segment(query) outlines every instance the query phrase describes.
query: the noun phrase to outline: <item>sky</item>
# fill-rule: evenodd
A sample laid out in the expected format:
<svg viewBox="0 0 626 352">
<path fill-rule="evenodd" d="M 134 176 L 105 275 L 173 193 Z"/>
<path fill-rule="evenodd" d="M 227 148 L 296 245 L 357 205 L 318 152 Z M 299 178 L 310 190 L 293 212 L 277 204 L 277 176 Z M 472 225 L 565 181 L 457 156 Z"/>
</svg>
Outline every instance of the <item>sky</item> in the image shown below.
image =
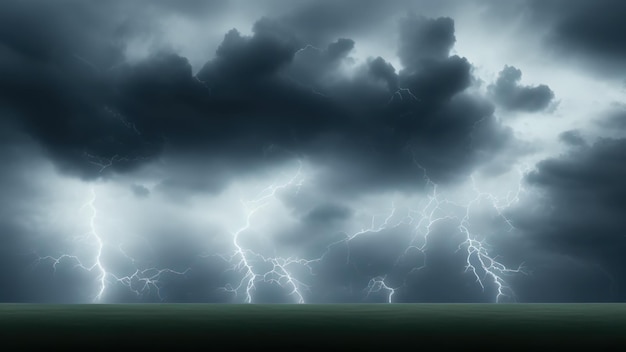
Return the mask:
<svg viewBox="0 0 626 352">
<path fill-rule="evenodd" d="M 626 41 L 626 3 L 620 0 L 413 1 L 331 0 L 185 1 L 5 0 L 0 9 L 0 302 L 58 303 L 208 302 L 215 303 L 398 303 L 621 302 L 626 300 Z"/>
</svg>

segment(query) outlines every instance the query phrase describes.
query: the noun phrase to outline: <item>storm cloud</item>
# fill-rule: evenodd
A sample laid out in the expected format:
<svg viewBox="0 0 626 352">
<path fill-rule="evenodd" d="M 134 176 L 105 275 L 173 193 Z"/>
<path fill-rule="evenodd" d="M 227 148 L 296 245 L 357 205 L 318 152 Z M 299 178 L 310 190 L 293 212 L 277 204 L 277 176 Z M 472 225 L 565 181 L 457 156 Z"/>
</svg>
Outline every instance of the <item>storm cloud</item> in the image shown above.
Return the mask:
<svg viewBox="0 0 626 352">
<path fill-rule="evenodd" d="M 619 90 L 606 95 L 590 92 L 588 102 L 560 83 L 563 76 L 542 74 L 533 58 L 492 55 L 486 62 L 481 33 L 507 33 L 502 17 L 527 29 L 554 50 L 536 51 L 553 68 L 578 70 L 580 79 L 594 80 L 606 61 L 620 68 L 619 27 L 615 19 L 623 6 L 607 1 L 506 4 L 475 0 L 471 6 L 448 1 L 344 1 L 174 2 L 72 1 L 57 3 L 34 1 L 7 1 L 0 5 L 0 153 L 5 161 L 0 176 L 1 281 L 10 288 L 0 291 L 2 301 L 75 302 L 99 301 L 124 302 L 464 302 L 620 300 L 624 261 L 618 256 L 623 247 L 624 175 L 624 139 L 608 132 L 622 129 L 620 106 L 607 110 L 606 100 L 620 101 Z M 569 297 L 563 288 L 579 286 L 579 279 L 597 286 Z M 558 55 L 580 55 L 586 65 L 555 59 Z M 498 42 L 514 53 L 524 38 Z M 569 116 L 583 104 L 586 116 Z M 611 91 L 613 79 L 602 83 Z"/>
<path fill-rule="evenodd" d="M 589 146 L 578 144 L 579 148 L 559 157 L 547 159 L 537 164 L 537 169 L 526 177 L 528 182 L 542 190 L 540 199 L 534 199 L 534 208 L 520 222 L 528 237 L 537 247 L 556 252 L 563 256 L 597 264 L 595 275 L 605 282 L 599 287 L 590 287 L 582 291 L 589 295 L 604 295 L 603 300 L 624 300 L 623 281 L 616 279 L 623 276 L 625 265 L 622 252 L 626 245 L 625 224 L 622 214 L 626 211 L 626 191 L 623 180 L 626 175 L 624 160 L 626 156 L 626 139 L 602 139 Z"/>
<path fill-rule="evenodd" d="M 624 24 L 621 19 L 626 13 L 626 5 L 618 0 L 609 0 L 591 1 L 579 0 L 569 1 L 565 0 L 549 1 L 536 1 L 518 2 L 511 4 L 493 4 L 500 8 L 496 12 L 511 14 L 511 10 L 524 15 L 526 26 L 535 26 L 541 34 L 540 38 L 544 45 L 543 50 L 557 58 L 567 61 L 573 64 L 582 65 L 587 69 L 608 79 L 614 79 L 617 74 L 621 80 L 624 76 L 619 73 L 623 68 L 623 60 L 626 53 L 623 36 Z"/>
<path fill-rule="evenodd" d="M 522 71 L 512 66 L 506 66 L 499 74 L 498 78 L 494 84 L 489 86 L 490 91 L 496 101 L 507 109 L 531 112 L 542 110 L 547 108 L 554 97 L 554 93 L 547 85 L 531 86 L 525 86 L 518 84 L 522 76 Z"/>
<path fill-rule="evenodd" d="M 5 67 L 9 72 L 4 91 L 10 106 L 18 112 L 25 129 L 49 150 L 60 168 L 87 178 L 99 177 L 103 171 L 125 172 L 159 156 L 165 147 L 180 153 L 203 150 L 203 158 L 220 159 L 224 165 L 246 163 L 251 170 L 268 156 L 260 152 L 270 147 L 313 158 L 318 162 L 333 164 L 341 160 L 342 175 L 329 175 L 329 182 L 341 184 L 344 174 L 353 182 L 375 185 L 413 183 L 417 162 L 439 181 L 447 181 L 467 174 L 476 162 L 489 161 L 492 155 L 507 149 L 516 149 L 511 131 L 494 120 L 492 104 L 482 98 L 464 92 L 472 83 L 471 64 L 462 57 L 448 55 L 454 43 L 454 21 L 449 18 L 429 19 L 411 15 L 400 22 L 399 52 L 404 68 L 399 72 L 381 57 L 362 64 L 353 78 L 342 77 L 339 66 L 347 60 L 355 45 L 351 39 L 338 38 L 321 49 L 310 47 L 295 34 L 290 22 L 264 18 L 255 23 L 252 36 L 242 35 L 236 28 L 226 33 L 213 58 L 195 75 L 187 59 L 171 52 L 158 51 L 137 64 L 119 63 L 103 74 L 73 52 L 89 50 L 79 42 L 76 49 L 61 50 L 58 57 L 45 65 L 18 59 L 25 52 L 15 49 L 15 61 Z M 43 52 L 56 41 L 65 44 L 65 38 L 52 32 L 46 40 L 32 40 L 31 47 Z M 116 47 L 106 53 L 115 58 Z"/>
</svg>

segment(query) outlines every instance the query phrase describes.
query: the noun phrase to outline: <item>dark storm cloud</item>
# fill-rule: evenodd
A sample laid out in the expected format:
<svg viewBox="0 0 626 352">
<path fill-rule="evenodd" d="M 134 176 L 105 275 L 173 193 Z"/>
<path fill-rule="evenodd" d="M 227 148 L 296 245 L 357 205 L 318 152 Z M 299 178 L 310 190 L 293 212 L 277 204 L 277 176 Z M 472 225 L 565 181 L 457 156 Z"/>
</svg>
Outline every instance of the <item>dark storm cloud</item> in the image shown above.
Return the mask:
<svg viewBox="0 0 626 352">
<path fill-rule="evenodd" d="M 578 255 L 564 254 L 543 249 L 540 244 L 535 243 L 532 247 L 526 247 L 522 244 L 518 244 L 517 253 L 523 253 L 525 261 L 534 268 L 526 275 L 513 276 L 508 280 L 513 286 L 520 301 L 531 303 L 592 303 L 621 301 L 619 293 L 619 284 L 615 277 L 593 259 L 583 258 Z"/>
<path fill-rule="evenodd" d="M 323 48 L 307 45 L 297 53 L 292 64 L 287 69 L 288 76 L 293 79 L 295 84 L 302 84 L 306 89 L 306 83 L 310 84 L 309 90 L 321 86 L 327 81 L 337 75 L 337 71 L 341 64 L 352 60 L 349 56 L 350 52 L 354 49 L 355 43 L 352 39 L 340 38 Z"/>
<path fill-rule="evenodd" d="M 301 2 L 301 6 L 296 7 L 289 13 L 284 15 L 283 19 L 285 23 L 289 24 L 305 41 L 314 45 L 323 44 L 332 40 L 338 35 L 345 35 L 345 31 L 354 29 L 361 30 L 373 21 L 380 20 L 382 16 L 391 12 L 396 5 L 382 2 L 369 0 L 361 1 L 333 1 L 324 0 L 320 1 L 309 1 Z"/>
<path fill-rule="evenodd" d="M 601 122 L 602 125 L 609 128 L 621 130 L 626 130 L 626 113 L 617 113 L 610 116 L 606 119 L 607 120 Z"/>
<path fill-rule="evenodd" d="M 15 132 L 16 128 L 9 120 L 0 119 L 0 158 L 4 161 L 0 173 L 0 257 L 0 302 L 60 302 L 73 303 L 82 301 L 79 288 L 87 275 L 66 275 L 66 271 L 53 278 L 51 266 L 37 266 L 35 249 L 44 251 L 51 248 L 56 248 L 57 243 L 42 243 L 45 238 L 60 238 L 62 234 L 48 228 L 44 219 L 50 212 L 50 206 L 45 201 L 42 191 L 51 186 L 50 180 L 41 178 L 48 174 L 46 159 L 41 157 L 42 150 L 36 146 L 28 135 Z M 65 263 L 58 268 L 71 270 L 72 263 Z M 5 116 L 11 112 L 1 109 L 0 116 Z"/>
<path fill-rule="evenodd" d="M 529 86 L 525 86 L 518 84 L 522 76 L 521 70 L 512 66 L 506 66 L 499 74 L 498 78 L 495 83 L 489 86 L 488 88 L 495 101 L 507 109 L 512 110 L 534 112 L 546 109 L 550 104 L 554 97 L 554 93 L 547 85 Z"/>
<path fill-rule="evenodd" d="M 4 78 L 0 84 L 0 90 L 3 102 L 18 118 L 23 128 L 40 142 L 61 169 L 84 171 L 83 176 L 92 176 L 96 167 L 88 173 L 83 164 L 87 155 L 96 156 L 91 161 L 106 165 L 99 157 L 134 158 L 138 156 L 136 152 L 144 148 L 143 144 L 108 103 L 109 86 L 106 79 L 111 69 L 122 61 L 122 39 L 133 26 L 127 26 L 124 21 L 106 20 L 100 11 L 107 12 L 114 18 L 116 13 L 114 9 L 85 2 L 75 3 L 68 2 L 58 6 L 48 2 L 27 1 L 5 3 L 0 26 L 1 49 L 4 53 L 0 70 Z"/>
<path fill-rule="evenodd" d="M 439 61 L 447 59 L 452 48 L 456 40 L 454 33 L 454 21 L 450 18 L 445 17 L 443 18 L 431 19 L 415 15 L 410 15 L 400 21 L 401 41 L 398 54 L 404 67 L 408 71 L 407 74 L 411 74 L 420 69 L 426 64 L 431 61 Z"/>
<path fill-rule="evenodd" d="M 24 128 L 44 146 L 61 169 L 91 178 L 113 171 L 130 171 L 160 155 L 165 148 L 175 154 L 192 155 L 240 172 L 295 155 L 310 157 L 315 162 L 338 169 L 327 176 L 327 181 L 336 186 L 347 185 L 346 190 L 374 186 L 414 184 L 423 166 L 436 181 L 450 181 L 463 176 L 478 163 L 489 161 L 496 154 L 515 147 L 511 131 L 498 124 L 488 101 L 462 92 L 472 84 L 471 65 L 465 58 L 448 55 L 454 43 L 454 22 L 449 18 L 430 19 L 412 14 L 400 22 L 399 55 L 405 66 L 400 73 L 381 57 L 368 61 L 353 79 L 336 79 L 340 64 L 349 62 L 350 51 L 357 45 L 349 38 L 335 38 L 320 48 L 312 47 L 296 35 L 300 24 L 278 19 L 262 18 L 254 24 L 252 36 L 241 35 L 235 28 L 226 34 L 215 55 L 195 77 L 187 59 L 171 52 L 158 51 L 139 63 L 125 63 L 120 57 L 120 29 L 130 26 L 107 22 L 90 7 L 82 17 L 65 18 L 62 5 L 44 16 L 36 7 L 11 3 L 1 30 L 6 55 L 1 86 L 4 102 L 19 115 Z M 21 18 L 29 19 L 24 23 L 31 36 L 9 30 Z M 267 150 L 285 150 L 287 155 L 267 154 Z M 173 179 L 165 184 L 177 185 L 181 181 Z M 26 15 L 26 8 L 35 13 Z"/>
<path fill-rule="evenodd" d="M 585 146 L 588 144 L 587 143 L 581 134 L 579 130 L 570 130 L 568 131 L 562 132 L 559 136 L 559 140 L 567 144 L 567 145 L 577 147 L 581 146 Z"/>
<path fill-rule="evenodd" d="M 407 1 L 403 0 L 391 2 L 384 2 L 373 0 L 350 0 L 342 1 L 323 0 L 319 1 L 302 1 L 292 9 L 280 17 L 282 21 L 292 27 L 294 32 L 308 44 L 317 45 L 323 45 L 340 37 L 357 33 L 364 33 L 381 30 L 378 26 L 372 26 L 372 23 L 381 24 L 391 24 L 390 20 L 394 15 L 403 14 L 412 6 L 416 6 L 423 10 L 443 6 L 429 1 Z"/>
<path fill-rule="evenodd" d="M 548 50 L 563 60 L 583 60 L 588 68 L 612 78 L 616 75 L 623 78 L 619 73 L 623 71 L 626 54 L 626 39 L 623 35 L 626 30 L 626 23 L 622 20 L 626 14 L 626 3 L 619 0 L 600 0 L 596 1 L 576 0 L 560 0 L 550 1 L 535 0 L 526 2 L 490 2 L 496 10 L 494 14 L 504 14 L 506 18 L 514 13 L 526 15 L 528 28 L 539 29 Z"/>
<path fill-rule="evenodd" d="M 590 1 L 575 1 L 573 5 L 571 1 L 561 1 L 560 11 L 562 17 L 554 29 L 555 41 L 560 41 L 562 46 L 570 46 L 573 50 L 580 49 L 596 55 L 619 60 L 626 56 L 626 41 L 622 34 L 626 29 L 623 18 L 626 13 L 626 6 L 623 1 L 611 0 Z"/>
<path fill-rule="evenodd" d="M 30 206 L 29 202 L 37 193 L 36 188 L 31 185 L 23 174 L 24 170 L 34 170 L 32 158 L 26 157 L 16 158 L 15 156 L 19 150 L 21 156 L 30 156 L 34 152 L 27 135 L 11 133 L 14 126 L 10 126 L 7 121 L 0 120 L 0 157 L 4 161 L 0 174 L 0 240 L 2 244 L 0 248 L 0 280 L 3 284 L 3 288 L 0 292 L 0 301 L 23 301 L 25 295 L 30 294 L 25 288 L 22 278 L 26 268 L 32 260 L 28 242 L 24 235 L 28 233 L 29 218 L 26 214 Z M 6 110 L 1 112 L 6 115 Z"/>
<path fill-rule="evenodd" d="M 626 223 L 623 216 L 626 210 L 626 139 L 602 139 L 590 146 L 581 147 L 563 156 L 545 160 L 537 164 L 537 169 L 527 177 L 528 182 L 543 191 L 543 197 L 528 205 L 526 215 L 519 222 L 521 229 L 525 231 L 527 238 L 539 248 L 593 263 L 604 268 L 610 276 L 618 278 L 623 277 L 626 264 L 623 253 L 626 248 Z M 617 284 L 621 285 L 620 299 L 624 299 L 623 280 L 619 280 Z"/>
<path fill-rule="evenodd" d="M 369 62 L 369 72 L 374 78 L 379 79 L 386 82 L 387 86 L 390 91 L 394 92 L 398 90 L 398 77 L 396 73 L 396 69 L 390 63 L 386 62 L 383 58 L 379 56 Z"/>
<path fill-rule="evenodd" d="M 626 105 L 619 103 L 614 103 L 611 107 L 603 117 L 597 120 L 597 124 L 601 127 L 605 128 L 609 130 L 626 131 Z"/>
</svg>

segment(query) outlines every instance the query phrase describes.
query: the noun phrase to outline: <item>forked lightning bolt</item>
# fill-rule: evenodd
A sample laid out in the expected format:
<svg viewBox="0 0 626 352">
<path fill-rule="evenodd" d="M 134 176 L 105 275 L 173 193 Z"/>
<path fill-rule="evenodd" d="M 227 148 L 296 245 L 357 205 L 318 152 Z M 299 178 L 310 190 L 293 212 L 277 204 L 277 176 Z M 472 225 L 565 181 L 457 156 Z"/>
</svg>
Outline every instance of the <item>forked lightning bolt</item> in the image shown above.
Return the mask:
<svg viewBox="0 0 626 352">
<path fill-rule="evenodd" d="M 104 267 L 101 260 L 103 252 L 104 244 L 103 240 L 97 231 L 96 222 L 98 213 L 95 205 L 96 199 L 96 194 L 93 186 L 90 191 L 90 200 L 81 207 L 83 209 L 87 208 L 89 212 L 89 231 L 82 239 L 91 244 L 95 247 L 96 253 L 91 261 L 91 264 L 84 264 L 80 257 L 76 255 L 65 254 L 58 257 L 47 256 L 38 258 L 38 261 L 51 260 L 54 271 L 56 272 L 57 266 L 64 260 L 71 260 L 76 262 L 73 268 L 79 268 L 91 272 L 96 272 L 98 285 L 96 294 L 93 301 L 97 302 L 101 300 L 106 288 L 107 272 Z"/>
<path fill-rule="evenodd" d="M 510 295 L 506 292 L 513 292 L 507 285 L 503 278 L 504 275 L 515 273 L 526 273 L 522 265 L 515 269 L 508 268 L 494 257 L 490 256 L 485 244 L 470 232 L 470 211 L 472 206 L 479 203 L 483 199 L 490 201 L 492 206 L 508 226 L 510 231 L 514 228 L 511 221 L 504 215 L 503 211 L 515 203 L 519 201 L 520 193 L 524 191 L 520 180 L 517 189 L 514 193 L 509 192 L 504 199 L 499 199 L 491 194 L 487 193 L 479 192 L 472 177 L 472 185 L 477 195 L 475 199 L 471 201 L 459 226 L 459 230 L 466 236 L 466 240 L 459 246 L 459 250 L 465 245 L 467 252 L 467 258 L 466 271 L 471 271 L 476 278 L 476 280 L 484 290 L 483 280 L 479 272 L 482 270 L 483 277 L 489 277 L 497 288 L 496 302 L 505 297 Z M 470 261 L 474 258 L 480 265 L 479 269 Z M 518 168 L 521 177 L 524 171 Z"/>
<path fill-rule="evenodd" d="M 95 295 L 92 299 L 94 303 L 102 301 L 108 287 L 113 283 L 118 283 L 125 286 L 132 292 L 139 296 L 143 296 L 154 290 L 161 301 L 165 298 L 161 294 L 161 281 L 164 274 L 184 275 L 190 270 L 189 268 L 183 271 L 178 271 L 170 269 L 158 269 L 153 267 L 141 269 L 137 267 L 132 274 L 124 276 L 107 271 L 106 266 L 103 262 L 103 257 L 105 250 L 106 241 L 97 229 L 97 222 L 98 212 L 96 204 L 97 198 L 95 187 L 90 187 L 90 200 L 80 208 L 89 210 L 89 231 L 83 236 L 77 239 L 77 242 L 88 244 L 96 252 L 91 259 L 86 259 L 82 256 L 73 254 L 64 254 L 58 257 L 48 256 L 38 258 L 36 262 L 47 261 L 52 261 L 52 266 L 55 273 L 58 266 L 63 260 L 70 260 L 76 263 L 73 267 L 87 271 L 96 273 L 97 286 Z M 132 263 L 136 265 L 136 260 L 124 252 L 120 245 L 117 250 Z"/>
<path fill-rule="evenodd" d="M 278 191 L 297 186 L 296 193 L 304 180 L 301 175 L 302 171 L 302 163 L 299 163 L 299 167 L 297 173 L 286 183 L 278 185 L 271 185 L 264 189 L 255 199 L 241 202 L 246 212 L 246 216 L 245 225 L 236 231 L 233 235 L 233 245 L 235 248 L 234 254 L 229 257 L 228 261 L 236 261 L 232 269 L 244 275 L 236 285 L 227 284 L 223 289 L 236 295 L 240 294 L 241 290 L 245 292 L 244 299 L 245 303 L 252 303 L 253 299 L 253 293 L 259 281 L 278 284 L 283 287 L 288 287 L 290 290 L 289 295 L 294 296 L 296 303 L 304 303 L 304 298 L 301 290 L 308 287 L 291 275 L 289 268 L 290 265 L 301 262 L 290 258 L 270 257 L 266 257 L 249 249 L 243 248 L 240 243 L 240 235 L 252 227 L 253 217 L 269 204 L 270 201 L 274 200 Z M 264 263 L 268 263 L 272 266 L 272 270 L 264 272 L 257 272 L 254 266 L 251 262 L 253 259 Z"/>
</svg>

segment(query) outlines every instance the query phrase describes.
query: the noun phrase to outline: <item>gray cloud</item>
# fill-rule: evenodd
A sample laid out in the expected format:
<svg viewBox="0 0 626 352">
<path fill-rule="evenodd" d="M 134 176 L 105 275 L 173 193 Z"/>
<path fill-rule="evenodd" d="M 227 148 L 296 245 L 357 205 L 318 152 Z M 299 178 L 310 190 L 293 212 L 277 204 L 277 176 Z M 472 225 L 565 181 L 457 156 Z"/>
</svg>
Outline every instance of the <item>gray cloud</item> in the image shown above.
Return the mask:
<svg viewBox="0 0 626 352">
<path fill-rule="evenodd" d="M 555 58 L 580 64 L 585 68 L 608 79 L 623 79 L 620 73 L 623 69 L 623 60 L 626 53 L 623 35 L 624 29 L 624 23 L 621 19 L 626 13 L 626 6 L 622 1 L 614 0 L 587 1 L 583 0 L 566 0 L 548 1 L 535 0 L 524 2 L 513 2 L 509 4 L 487 1 L 495 16 L 499 16 L 503 19 L 516 17 L 522 19 L 530 31 L 536 31 L 544 43 L 544 49 Z"/>
<path fill-rule="evenodd" d="M 597 121 L 597 124 L 602 127 L 611 130 L 626 130 L 626 107 L 622 104 L 614 104 L 605 115 Z"/>
<path fill-rule="evenodd" d="M 586 146 L 587 142 L 586 141 L 578 130 L 569 130 L 559 134 L 559 140 L 567 144 L 567 145 L 577 147 L 582 146 Z"/>
<path fill-rule="evenodd" d="M 521 111 L 534 112 L 546 109 L 550 104 L 554 98 L 554 93 L 547 85 L 529 86 L 525 86 L 518 84 L 522 76 L 522 71 L 512 66 L 506 66 L 499 74 L 498 78 L 495 83 L 487 87 L 494 98 L 494 100 L 507 109 Z"/>
<path fill-rule="evenodd" d="M 588 55 L 594 55 L 611 61 L 623 59 L 626 54 L 624 38 L 621 34 L 625 28 L 621 18 L 626 12 L 626 7 L 623 2 L 612 0 L 601 0 L 592 2 L 578 1 L 573 3 L 569 2 L 565 11 L 558 14 L 560 18 L 553 29 L 553 42 L 558 43 L 564 47 L 571 48 L 571 51 L 582 50 Z M 565 7 L 560 6 L 561 10 Z"/>
<path fill-rule="evenodd" d="M 454 33 L 454 21 L 450 18 L 429 19 L 421 16 L 412 15 L 400 21 L 400 27 L 401 37 L 406 39 L 401 42 L 399 50 L 399 56 L 406 70 L 410 70 L 407 74 L 414 73 L 410 71 L 419 70 L 423 65 L 427 65 L 431 61 L 439 61 L 447 59 L 452 48 L 456 40 Z"/>
<path fill-rule="evenodd" d="M 624 262 L 622 252 L 626 243 L 622 215 L 625 210 L 626 191 L 623 180 L 625 176 L 626 139 L 601 139 L 592 145 L 583 147 L 561 157 L 544 160 L 537 165 L 537 170 L 528 176 L 528 182 L 544 191 L 544 195 L 527 206 L 533 211 L 528 212 L 519 222 L 520 228 L 524 230 L 528 239 L 538 247 L 566 256 L 593 263 L 603 269 L 600 271 L 586 263 L 587 270 L 592 270 L 604 282 L 604 286 L 592 289 L 606 292 L 611 280 L 607 284 L 607 277 L 615 281 L 611 285 L 623 287 L 623 281 L 617 278 L 623 277 Z M 624 293 L 622 290 L 617 293 L 622 300 Z M 609 299 L 618 299 L 614 296 Z"/>
</svg>

